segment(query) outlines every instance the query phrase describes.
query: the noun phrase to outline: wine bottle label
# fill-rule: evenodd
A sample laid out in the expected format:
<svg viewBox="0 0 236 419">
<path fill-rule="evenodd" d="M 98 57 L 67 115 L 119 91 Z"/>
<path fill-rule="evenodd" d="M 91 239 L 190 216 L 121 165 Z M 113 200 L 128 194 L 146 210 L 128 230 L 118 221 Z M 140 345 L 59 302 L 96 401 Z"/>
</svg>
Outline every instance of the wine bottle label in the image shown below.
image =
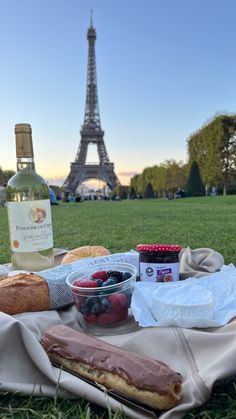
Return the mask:
<svg viewBox="0 0 236 419">
<path fill-rule="evenodd" d="M 12 251 L 17 252 L 31 252 L 45 250 L 53 247 L 52 225 L 50 199 L 46 199 L 44 200 L 40 200 L 20 202 L 7 202 L 9 220 L 11 247 Z"/>
</svg>

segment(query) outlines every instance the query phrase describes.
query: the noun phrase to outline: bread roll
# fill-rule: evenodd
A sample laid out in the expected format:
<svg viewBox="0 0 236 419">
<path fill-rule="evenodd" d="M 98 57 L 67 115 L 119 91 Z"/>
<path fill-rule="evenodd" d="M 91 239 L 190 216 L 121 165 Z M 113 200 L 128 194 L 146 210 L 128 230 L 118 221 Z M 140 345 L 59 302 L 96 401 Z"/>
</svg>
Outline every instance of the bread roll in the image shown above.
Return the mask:
<svg viewBox="0 0 236 419">
<path fill-rule="evenodd" d="M 64 257 L 61 262 L 63 264 L 68 264 L 81 259 L 86 258 L 93 258 L 91 257 L 110 255 L 110 252 L 105 247 L 101 246 L 83 246 L 72 250 L 67 253 Z"/>
<path fill-rule="evenodd" d="M 26 312 L 40 311 L 49 309 L 50 305 L 49 290 L 46 281 L 41 277 L 37 275 L 21 273 L 13 276 L 5 277 L 0 277 L 0 310 L 10 315 Z"/>
<path fill-rule="evenodd" d="M 55 325 L 45 331 L 42 337 L 41 342 L 51 361 L 80 376 L 102 385 L 118 393 L 127 398 L 148 406 L 154 409 L 168 409 L 177 404 L 181 396 L 181 380 L 180 376 L 165 364 L 156 360 L 144 357 L 109 344 L 63 325 Z"/>
</svg>

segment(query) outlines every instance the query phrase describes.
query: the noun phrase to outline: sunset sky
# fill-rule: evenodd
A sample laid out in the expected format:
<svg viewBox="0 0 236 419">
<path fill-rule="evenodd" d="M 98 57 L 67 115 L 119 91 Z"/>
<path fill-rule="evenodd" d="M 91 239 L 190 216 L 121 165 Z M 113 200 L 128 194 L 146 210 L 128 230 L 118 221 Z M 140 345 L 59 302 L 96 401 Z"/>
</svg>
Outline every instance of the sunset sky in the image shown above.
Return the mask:
<svg viewBox="0 0 236 419">
<path fill-rule="evenodd" d="M 3 169 L 15 169 L 15 149 L 14 124 L 24 122 L 32 124 L 36 166 L 38 172 L 52 183 L 61 183 L 70 170 L 70 162 L 74 161 L 80 141 L 80 128 L 83 123 L 85 107 L 88 45 L 86 37 L 90 19 L 90 10 L 93 9 L 93 22 L 97 33 L 96 50 L 98 93 L 101 124 L 105 132 L 105 144 L 111 162 L 115 163 L 115 171 L 122 184 L 128 184 L 131 176 L 142 171 L 146 167 L 171 159 L 187 161 L 187 137 L 218 112 L 236 113 L 236 86 L 235 79 L 236 57 L 236 0 L 32 0 L 0 0 L 0 31 L 1 56 L 0 79 L 0 165 Z M 96 149 L 91 144 L 86 161 L 99 161 Z"/>
</svg>

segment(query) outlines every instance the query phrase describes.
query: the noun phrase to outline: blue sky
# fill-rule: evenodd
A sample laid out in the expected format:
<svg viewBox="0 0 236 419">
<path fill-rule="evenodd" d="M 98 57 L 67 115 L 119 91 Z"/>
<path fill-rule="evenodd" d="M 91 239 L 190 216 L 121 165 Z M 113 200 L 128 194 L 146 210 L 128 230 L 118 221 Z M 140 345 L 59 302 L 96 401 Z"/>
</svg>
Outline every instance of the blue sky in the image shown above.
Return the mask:
<svg viewBox="0 0 236 419">
<path fill-rule="evenodd" d="M 105 133 L 105 143 L 110 160 L 115 163 L 115 170 L 122 183 L 128 184 L 130 176 L 167 159 L 187 160 L 187 137 L 218 112 L 236 113 L 236 23 L 236 0 L 0 0 L 0 35 L 1 55 L 0 78 L 0 166 L 4 169 L 15 169 L 15 152 L 14 125 L 22 121 L 32 124 L 36 166 L 38 172 L 46 178 L 63 178 L 68 174 L 70 162 L 74 161 L 80 139 L 80 129 L 84 119 L 87 67 L 87 30 L 90 19 L 90 9 L 93 8 L 93 20 L 97 33 L 96 49 L 98 92 L 101 123 Z M 98 161 L 97 150 L 91 145 L 88 154 L 88 161 Z"/>
</svg>

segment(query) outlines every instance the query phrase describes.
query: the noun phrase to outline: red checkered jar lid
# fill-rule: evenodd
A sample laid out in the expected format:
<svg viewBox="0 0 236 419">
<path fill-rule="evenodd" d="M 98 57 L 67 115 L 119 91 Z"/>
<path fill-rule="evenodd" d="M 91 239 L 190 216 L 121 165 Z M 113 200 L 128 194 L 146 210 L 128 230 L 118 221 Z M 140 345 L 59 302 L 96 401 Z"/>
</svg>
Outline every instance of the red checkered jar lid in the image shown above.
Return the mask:
<svg viewBox="0 0 236 419">
<path fill-rule="evenodd" d="M 140 244 L 136 246 L 136 250 L 139 251 L 150 251 L 159 252 L 157 251 L 166 252 L 180 252 L 182 248 L 181 246 L 177 245 L 156 244 L 155 244 Z"/>
</svg>

